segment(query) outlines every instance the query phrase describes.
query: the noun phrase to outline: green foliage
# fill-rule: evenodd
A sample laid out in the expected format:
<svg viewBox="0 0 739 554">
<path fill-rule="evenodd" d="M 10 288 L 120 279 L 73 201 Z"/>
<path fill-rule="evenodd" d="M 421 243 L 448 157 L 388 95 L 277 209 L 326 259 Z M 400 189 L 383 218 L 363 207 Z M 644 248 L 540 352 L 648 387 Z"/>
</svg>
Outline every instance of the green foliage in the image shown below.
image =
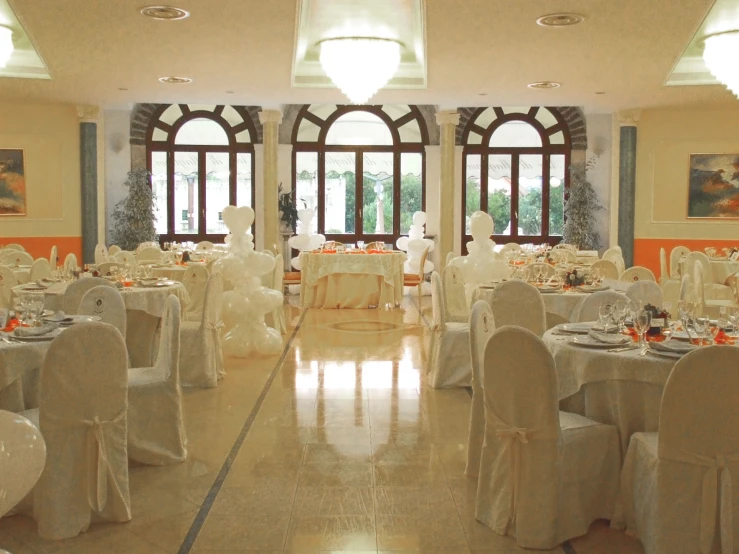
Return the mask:
<svg viewBox="0 0 739 554">
<path fill-rule="evenodd" d="M 278 206 L 280 218 L 285 227 L 291 229 L 293 233 L 297 233 L 298 209 L 294 198 L 295 194 L 295 190 L 285 193 L 282 192 L 282 183 L 280 183 L 278 187 L 278 198 L 279 196 Z"/>
<path fill-rule="evenodd" d="M 595 159 L 591 158 L 585 165 L 584 169 L 570 165 L 570 183 L 569 194 L 565 204 L 564 212 L 566 219 L 563 236 L 566 243 L 577 245 L 579 249 L 584 250 L 597 249 L 600 245 L 600 238 L 596 228 L 596 212 L 603 209 L 591 184 L 587 179 L 587 171 L 595 165 Z"/>
<path fill-rule="evenodd" d="M 144 168 L 130 171 L 124 184 L 128 189 L 128 196 L 116 204 L 112 216 L 114 227 L 112 233 L 113 242 L 118 245 L 124 250 L 134 251 L 140 243 L 157 240 L 154 224 L 156 220 L 154 208 L 154 196 L 150 184 L 150 172 Z"/>
</svg>

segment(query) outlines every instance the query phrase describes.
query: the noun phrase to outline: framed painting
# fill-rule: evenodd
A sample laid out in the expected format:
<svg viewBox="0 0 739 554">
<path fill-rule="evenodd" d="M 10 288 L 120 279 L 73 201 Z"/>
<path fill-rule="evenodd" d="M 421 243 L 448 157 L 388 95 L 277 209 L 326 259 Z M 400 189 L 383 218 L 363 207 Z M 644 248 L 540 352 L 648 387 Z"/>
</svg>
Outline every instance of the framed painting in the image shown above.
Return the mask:
<svg viewBox="0 0 739 554">
<path fill-rule="evenodd" d="M 714 218 L 718 219 L 739 218 L 739 154 L 690 154 L 688 208 L 688 218 Z"/>
<path fill-rule="evenodd" d="M 0 149 L 0 216 L 22 216 L 26 215 L 26 193 L 24 159 L 24 153 L 22 149 Z"/>
</svg>

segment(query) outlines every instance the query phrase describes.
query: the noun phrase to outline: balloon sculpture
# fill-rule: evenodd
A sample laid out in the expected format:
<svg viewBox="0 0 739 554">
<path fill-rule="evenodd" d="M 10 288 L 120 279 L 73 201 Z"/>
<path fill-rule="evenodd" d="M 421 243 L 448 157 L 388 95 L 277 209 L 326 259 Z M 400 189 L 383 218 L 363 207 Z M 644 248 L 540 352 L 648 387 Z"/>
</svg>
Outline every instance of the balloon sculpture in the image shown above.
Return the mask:
<svg viewBox="0 0 739 554">
<path fill-rule="evenodd" d="M 254 251 L 253 235 L 248 232 L 254 220 L 254 210 L 250 207 L 227 206 L 222 213 L 223 220 L 230 233 L 225 239 L 228 246 L 228 254 L 214 263 L 214 271 L 220 271 L 226 280 L 233 284 L 233 289 L 223 293 L 223 319 L 226 331 L 222 343 L 224 353 L 238 357 L 247 357 L 253 354 L 270 355 L 279 354 L 282 348 L 282 336 L 278 331 L 267 326 L 264 321 L 264 315 L 280 307 L 283 302 L 282 292 L 270 289 L 262 285 L 259 277 L 274 271 L 275 259 L 269 254 Z"/>
<path fill-rule="evenodd" d="M 299 232 L 288 240 L 288 245 L 292 248 L 301 252 L 314 250 L 321 247 L 325 242 L 325 236 L 321 234 L 313 234 L 311 224 L 315 214 L 314 209 L 303 209 L 297 211 L 299 223 Z M 301 268 L 299 255 L 291 259 L 291 266 L 300 272 Z M 300 285 L 291 285 L 289 288 L 291 294 L 299 294 L 300 290 Z"/>
<path fill-rule="evenodd" d="M 426 212 L 418 211 L 413 214 L 412 224 L 409 231 L 409 236 L 400 237 L 396 243 L 397 249 L 407 252 L 407 258 L 404 267 L 405 274 L 419 275 L 420 271 L 420 262 L 424 249 L 428 248 L 430 252 L 434 250 L 434 244 L 433 240 L 424 238 L 424 234 L 426 221 Z M 434 270 L 434 265 L 431 261 L 427 259 L 423 269 L 424 274 L 429 273 Z M 417 294 L 417 287 L 407 287 L 406 293 Z M 424 287 L 423 294 L 430 294 L 430 285 L 424 282 Z"/>
<path fill-rule="evenodd" d="M 477 211 L 471 215 L 470 229 L 473 240 L 467 244 L 468 255 L 454 258 L 451 263 L 461 268 L 467 285 L 477 285 L 493 279 L 507 278 L 509 274 L 508 266 L 499 259 L 498 254 L 494 251 L 495 243 L 490 237 L 494 231 L 494 223 L 492 217 L 487 212 Z"/>
</svg>

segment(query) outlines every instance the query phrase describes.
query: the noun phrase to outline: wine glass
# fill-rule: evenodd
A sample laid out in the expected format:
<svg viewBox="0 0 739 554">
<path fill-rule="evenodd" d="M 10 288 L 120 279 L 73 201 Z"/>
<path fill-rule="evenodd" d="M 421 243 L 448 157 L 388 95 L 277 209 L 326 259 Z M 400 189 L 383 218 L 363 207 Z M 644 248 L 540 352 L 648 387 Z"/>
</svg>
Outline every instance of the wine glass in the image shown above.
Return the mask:
<svg viewBox="0 0 739 554">
<path fill-rule="evenodd" d="M 364 250 L 365 241 L 360 240 L 356 242 L 357 246 L 360 250 Z"/>
<path fill-rule="evenodd" d="M 710 328 L 710 319 L 704 315 L 701 315 L 694 318 L 693 323 L 693 327 L 698 337 L 698 344 L 701 345 L 707 344 L 711 344 L 712 338 Z"/>
<path fill-rule="evenodd" d="M 647 348 L 645 336 L 651 325 L 651 317 L 652 315 L 650 311 L 645 309 L 638 309 L 634 318 L 634 328 L 638 335 L 642 354 L 646 352 Z"/>
<path fill-rule="evenodd" d="M 694 302 L 687 300 L 678 300 L 678 312 L 680 320 L 687 335 L 689 339 L 691 339 L 690 334 L 690 328 L 689 330 L 694 309 Z"/>
<path fill-rule="evenodd" d="M 609 303 L 602 303 L 599 307 L 598 316 L 604 332 L 607 332 L 608 323 L 609 323 L 613 315 L 613 305 Z"/>
</svg>

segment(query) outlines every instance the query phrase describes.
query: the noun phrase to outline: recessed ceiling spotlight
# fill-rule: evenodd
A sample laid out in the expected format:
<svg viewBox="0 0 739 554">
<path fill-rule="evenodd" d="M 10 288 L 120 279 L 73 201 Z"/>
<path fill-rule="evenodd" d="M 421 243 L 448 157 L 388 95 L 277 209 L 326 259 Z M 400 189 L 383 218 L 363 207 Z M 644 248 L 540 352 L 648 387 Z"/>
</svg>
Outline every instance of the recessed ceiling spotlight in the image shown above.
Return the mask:
<svg viewBox="0 0 739 554">
<path fill-rule="evenodd" d="M 559 82 L 543 81 L 541 82 L 536 82 L 527 84 L 528 88 L 539 89 L 551 89 L 558 88 L 562 85 Z"/>
<path fill-rule="evenodd" d="M 570 26 L 582 23 L 585 19 L 584 15 L 573 13 L 557 13 L 553 14 L 550 14 L 539 17 L 536 21 L 538 25 L 546 27 L 561 27 Z"/>
<path fill-rule="evenodd" d="M 227 90 L 226 93 L 229 94 L 234 94 L 234 91 L 230 90 Z"/>
<path fill-rule="evenodd" d="M 595 92 L 596 95 L 603 95 L 607 94 L 603 91 L 598 91 L 600 92 Z"/>
<path fill-rule="evenodd" d="M 478 93 L 479 96 L 487 96 L 487 93 Z"/>
<path fill-rule="evenodd" d="M 121 91 L 128 91 L 128 88 L 123 87 L 119 87 L 118 90 Z"/>
<path fill-rule="evenodd" d="M 170 84 L 187 84 L 192 83 L 193 79 L 185 77 L 171 76 L 166 77 L 159 77 L 159 82 Z"/>
<path fill-rule="evenodd" d="M 187 11 L 177 7 L 162 5 L 154 5 L 152 6 L 146 6 L 139 9 L 140 13 L 145 16 L 160 21 L 172 21 L 187 19 L 191 14 Z"/>
</svg>

